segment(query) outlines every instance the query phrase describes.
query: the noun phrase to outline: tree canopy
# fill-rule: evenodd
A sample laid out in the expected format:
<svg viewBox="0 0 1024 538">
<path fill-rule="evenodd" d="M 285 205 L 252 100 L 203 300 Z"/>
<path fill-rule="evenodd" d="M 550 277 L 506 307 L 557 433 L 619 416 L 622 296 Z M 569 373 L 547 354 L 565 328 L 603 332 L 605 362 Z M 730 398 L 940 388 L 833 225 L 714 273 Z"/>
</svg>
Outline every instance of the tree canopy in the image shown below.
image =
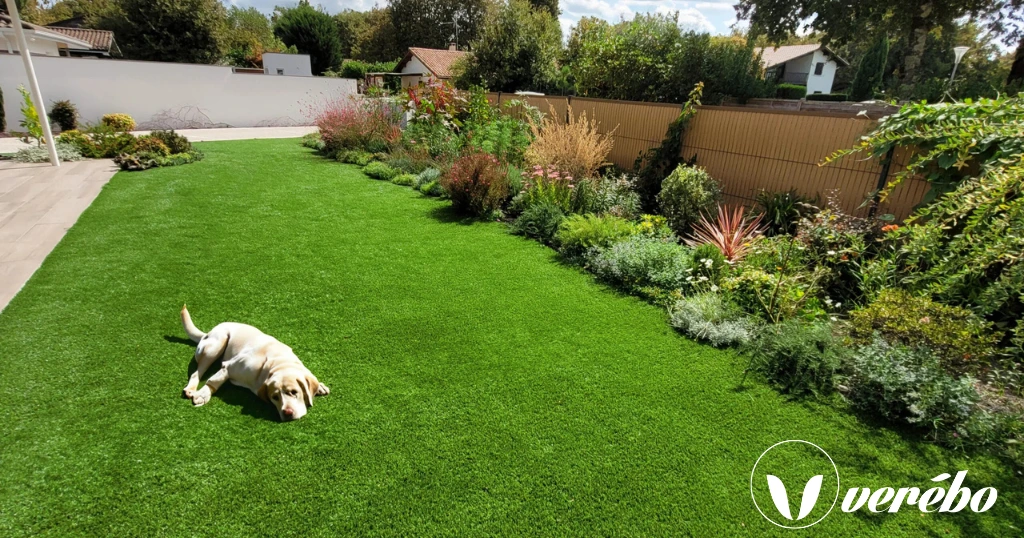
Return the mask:
<svg viewBox="0 0 1024 538">
<path fill-rule="evenodd" d="M 298 52 L 309 55 L 313 73 L 318 75 L 340 66 L 342 60 L 340 39 L 334 19 L 323 11 L 313 8 L 307 0 L 303 0 L 294 8 L 278 8 L 273 27 L 274 34 L 286 45 L 295 47 Z"/>
<path fill-rule="evenodd" d="M 112 31 L 125 58 L 140 60 L 210 64 L 220 60 L 222 51 L 221 32 L 226 13 L 224 5 L 218 0 L 113 0 L 112 5 L 97 17 L 96 26 Z"/>
</svg>

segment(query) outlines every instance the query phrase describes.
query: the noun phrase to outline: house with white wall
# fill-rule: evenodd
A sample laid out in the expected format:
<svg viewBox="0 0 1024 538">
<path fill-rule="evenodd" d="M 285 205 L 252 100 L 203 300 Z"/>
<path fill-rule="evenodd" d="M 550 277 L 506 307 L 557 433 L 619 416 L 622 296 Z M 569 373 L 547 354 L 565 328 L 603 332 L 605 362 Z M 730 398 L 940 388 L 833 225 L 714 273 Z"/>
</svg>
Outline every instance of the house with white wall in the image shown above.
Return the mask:
<svg viewBox="0 0 1024 538">
<path fill-rule="evenodd" d="M 308 77 L 313 76 L 311 69 L 311 60 L 309 54 L 273 53 L 267 52 L 262 54 L 262 60 L 265 74 L 272 75 L 299 76 L 304 76 Z"/>
<path fill-rule="evenodd" d="M 837 55 L 827 47 L 819 43 L 814 44 L 759 48 L 754 50 L 756 54 L 761 54 L 767 77 L 774 78 L 777 82 L 802 85 L 806 86 L 808 94 L 830 94 L 837 68 L 849 66 L 848 62 Z"/>
<path fill-rule="evenodd" d="M 454 44 L 447 49 L 436 49 L 411 47 L 394 70 L 402 76 L 402 87 L 412 87 L 431 79 L 444 80 L 451 80 L 454 76 L 453 67 L 461 60 L 467 57 L 471 53 L 464 51 L 460 52 Z"/>
<path fill-rule="evenodd" d="M 66 34 L 61 30 L 51 29 L 22 21 L 22 27 L 32 55 L 47 56 L 69 56 L 71 50 L 80 50 L 87 51 L 93 49 L 93 44 L 82 38 Z M 11 17 L 4 13 L 0 13 L 0 53 L 13 54 L 19 53 L 15 30 Z"/>
</svg>

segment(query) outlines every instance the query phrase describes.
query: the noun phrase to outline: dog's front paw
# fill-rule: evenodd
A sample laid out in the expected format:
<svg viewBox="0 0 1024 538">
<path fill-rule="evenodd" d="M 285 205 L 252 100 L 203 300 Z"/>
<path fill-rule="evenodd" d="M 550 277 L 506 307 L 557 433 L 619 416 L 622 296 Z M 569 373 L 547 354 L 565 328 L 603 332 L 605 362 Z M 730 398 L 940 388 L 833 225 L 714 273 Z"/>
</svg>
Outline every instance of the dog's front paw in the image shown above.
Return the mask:
<svg viewBox="0 0 1024 538">
<path fill-rule="evenodd" d="M 208 390 L 199 390 L 192 395 L 192 402 L 196 407 L 201 406 L 207 403 L 210 399 L 210 394 Z"/>
<path fill-rule="evenodd" d="M 321 396 L 330 394 L 330 389 L 324 384 L 319 384 L 318 390 L 317 391 L 317 395 Z"/>
<path fill-rule="evenodd" d="M 194 393 L 193 389 L 189 387 L 185 387 L 182 391 L 182 397 L 186 399 L 190 399 L 192 398 Z"/>
</svg>

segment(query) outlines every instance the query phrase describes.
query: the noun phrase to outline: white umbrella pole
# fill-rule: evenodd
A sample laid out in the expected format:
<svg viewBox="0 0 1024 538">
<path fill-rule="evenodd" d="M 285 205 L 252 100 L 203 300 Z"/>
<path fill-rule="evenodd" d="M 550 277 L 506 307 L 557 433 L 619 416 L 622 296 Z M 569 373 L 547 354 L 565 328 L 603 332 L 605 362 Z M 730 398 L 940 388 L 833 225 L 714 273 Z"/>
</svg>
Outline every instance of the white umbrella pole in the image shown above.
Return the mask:
<svg viewBox="0 0 1024 538">
<path fill-rule="evenodd" d="M 12 19 L 19 51 L 23 61 L 33 100 L 41 125 L 44 137 L 48 150 L 51 164 L 56 167 L 60 166 L 55 143 L 46 110 L 33 65 L 29 48 L 15 0 L 6 0 L 7 9 Z"/>
</svg>

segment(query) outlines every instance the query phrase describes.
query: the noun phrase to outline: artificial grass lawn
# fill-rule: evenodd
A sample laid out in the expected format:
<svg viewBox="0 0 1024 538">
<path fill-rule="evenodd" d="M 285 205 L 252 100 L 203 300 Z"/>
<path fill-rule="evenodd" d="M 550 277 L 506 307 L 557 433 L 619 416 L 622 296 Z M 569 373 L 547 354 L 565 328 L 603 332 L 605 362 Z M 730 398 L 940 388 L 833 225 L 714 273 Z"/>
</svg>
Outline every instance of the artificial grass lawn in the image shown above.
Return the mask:
<svg viewBox="0 0 1024 538">
<path fill-rule="evenodd" d="M 968 487 L 997 486 L 1000 498 L 989 513 L 926 514 L 907 506 L 898 514 L 841 513 L 838 508 L 811 531 L 827 536 L 1021 535 L 1022 479 L 993 458 L 964 456 L 870 425 L 832 407 L 788 400 L 757 381 L 737 390 L 745 359 L 689 341 L 671 330 L 663 310 L 602 287 L 537 243 L 509 235 L 502 224 L 460 221 L 440 202 L 403 187 L 368 179 L 355 167 L 317 158 L 293 140 L 201 143 L 207 160 L 191 165 L 116 175 L 20 294 L 0 316 L 0 394 L 6 414 L 0 449 L 0 535 L 471 535 L 786 535 L 756 512 L 748 491 L 751 467 L 763 450 L 784 439 L 804 439 L 822 446 L 838 464 L 842 487 L 928 487 L 930 477 L 968 468 Z M 278 423 L 273 409 L 246 390 L 227 385 L 202 409 L 180 398 L 193 349 L 179 325 L 178 310 L 185 301 L 203 331 L 226 319 L 251 323 L 284 341 L 332 390 L 299 422 Z"/>
</svg>

